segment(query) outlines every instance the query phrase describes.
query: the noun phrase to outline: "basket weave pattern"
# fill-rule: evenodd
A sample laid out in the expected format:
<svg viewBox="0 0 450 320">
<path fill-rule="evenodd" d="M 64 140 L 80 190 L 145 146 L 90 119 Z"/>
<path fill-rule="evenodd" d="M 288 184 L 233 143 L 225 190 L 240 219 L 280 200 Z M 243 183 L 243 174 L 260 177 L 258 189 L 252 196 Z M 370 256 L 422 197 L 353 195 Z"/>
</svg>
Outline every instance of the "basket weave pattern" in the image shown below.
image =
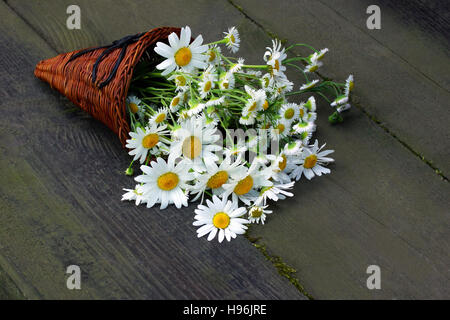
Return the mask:
<svg viewBox="0 0 450 320">
<path fill-rule="evenodd" d="M 51 59 L 40 61 L 35 68 L 35 75 L 40 79 L 49 83 L 51 87 L 63 94 L 76 105 L 90 114 L 96 119 L 107 125 L 117 135 L 124 146 L 130 130 L 127 118 L 126 105 L 126 99 L 134 68 L 146 50 L 158 41 L 165 41 L 172 32 L 180 33 L 180 29 L 171 27 L 159 27 L 146 32 L 138 41 L 128 45 L 125 56 L 120 64 L 115 76 L 105 87 L 99 89 L 98 84 L 105 80 L 111 72 L 120 54 L 121 49 L 115 49 L 102 60 L 98 68 L 96 83 L 92 83 L 92 74 L 94 63 L 105 49 L 101 48 L 85 54 L 69 62 L 71 57 L 82 50 L 61 54 Z"/>
</svg>

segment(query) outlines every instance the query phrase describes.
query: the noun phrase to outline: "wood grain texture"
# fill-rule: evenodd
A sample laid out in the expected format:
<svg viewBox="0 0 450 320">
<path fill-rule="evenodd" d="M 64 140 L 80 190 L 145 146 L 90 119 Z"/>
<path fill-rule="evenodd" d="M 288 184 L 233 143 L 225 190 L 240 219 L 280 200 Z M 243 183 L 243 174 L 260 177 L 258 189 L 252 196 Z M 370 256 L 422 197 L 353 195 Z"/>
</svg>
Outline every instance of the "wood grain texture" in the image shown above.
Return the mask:
<svg viewBox="0 0 450 320">
<path fill-rule="evenodd" d="M 434 42 L 432 37 L 421 39 L 428 35 L 417 28 L 404 24 L 394 16 L 388 17 L 394 10 L 382 8 L 382 29 L 370 31 L 365 28 L 365 10 L 360 12 L 359 18 L 345 13 L 352 10 L 343 7 L 361 8 L 360 1 L 328 1 L 286 0 L 276 5 L 270 0 L 254 0 L 244 1 L 238 0 L 233 2 L 242 7 L 248 15 L 282 38 L 288 39 L 290 43 L 300 42 L 307 43 L 319 48 L 329 47 L 330 51 L 324 59 L 325 64 L 321 72 L 328 77 L 339 80 L 347 77 L 350 72 L 354 74 L 358 95 L 364 108 L 387 127 L 400 139 L 439 168 L 446 176 L 450 176 L 450 137 L 448 103 L 450 99 L 449 74 L 450 69 L 448 52 L 439 41 Z M 433 42 L 434 46 L 428 46 L 427 42 Z M 407 34 L 408 36 L 396 37 L 396 35 Z"/>
<path fill-rule="evenodd" d="M 3 79 L 2 88 L 8 95 L 2 96 L 0 126 L 0 280 L 8 281 L 5 295 L 10 298 L 22 296 L 28 299 L 279 299 L 305 299 L 287 280 L 278 275 L 274 267 L 243 237 L 225 245 L 198 239 L 192 226 L 194 205 L 184 210 L 137 207 L 130 203 L 120 202 L 122 188 L 134 185 L 133 180 L 123 174 L 130 158 L 122 148 L 116 136 L 100 123 L 76 109 L 58 94 L 51 91 L 46 84 L 32 77 L 36 61 L 57 54 L 4 3 L 0 1 L 0 23 L 2 27 L 0 61 Z M 79 265 L 82 271 L 82 290 L 67 290 L 65 268 L 72 264 Z M 114 26 L 121 28 L 120 24 L 113 23 L 101 31 L 105 34 L 113 33 Z M 99 8 L 98 12 L 110 12 L 111 7 Z M 121 35 L 128 30 L 121 30 Z"/>
</svg>

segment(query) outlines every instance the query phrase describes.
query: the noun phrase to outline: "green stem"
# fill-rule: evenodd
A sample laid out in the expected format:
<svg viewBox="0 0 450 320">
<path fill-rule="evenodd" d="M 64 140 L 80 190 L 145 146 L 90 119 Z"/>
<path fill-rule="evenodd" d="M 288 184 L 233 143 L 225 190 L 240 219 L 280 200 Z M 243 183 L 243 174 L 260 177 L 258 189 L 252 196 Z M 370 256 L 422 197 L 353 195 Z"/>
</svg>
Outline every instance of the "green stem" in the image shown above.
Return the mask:
<svg viewBox="0 0 450 320">
<path fill-rule="evenodd" d="M 300 43 L 296 43 L 298 44 L 294 44 L 290 46 L 287 48 L 286 48 L 285 52 L 289 51 L 291 49 L 296 46 L 303 46 L 309 48 L 314 51 L 317 52 L 319 51 L 317 50 L 311 46 L 306 44 Z"/>
</svg>

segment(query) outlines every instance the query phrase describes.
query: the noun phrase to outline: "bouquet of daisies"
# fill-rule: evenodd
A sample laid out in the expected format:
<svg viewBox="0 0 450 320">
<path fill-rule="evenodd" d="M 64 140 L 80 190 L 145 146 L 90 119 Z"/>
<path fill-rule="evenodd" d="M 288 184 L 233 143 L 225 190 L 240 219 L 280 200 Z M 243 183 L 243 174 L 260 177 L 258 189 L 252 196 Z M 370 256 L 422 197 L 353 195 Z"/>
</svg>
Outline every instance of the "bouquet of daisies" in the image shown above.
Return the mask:
<svg viewBox="0 0 450 320">
<path fill-rule="evenodd" d="M 342 121 L 341 113 L 350 108 L 349 96 L 353 86 L 353 76 L 349 77 L 345 83 L 310 79 L 322 64 L 321 60 L 329 49 L 317 50 L 305 44 L 296 44 L 284 49 L 279 41 L 274 40 L 262 57 L 265 63 L 260 65 L 248 65 L 243 58 L 226 56 L 223 51 L 237 52 L 240 45 L 239 33 L 235 27 L 230 28 L 221 40 L 204 45 L 201 34 L 191 42 L 191 29 L 185 26 L 178 35 L 173 32 L 168 38 L 168 44 L 159 41 L 154 49 L 157 59 L 148 59 L 137 65 L 127 100 L 128 112 L 132 131 L 126 145 L 133 159 L 126 171 L 127 175 L 133 175 L 133 163 L 139 161 L 141 174 L 135 177 L 135 188 L 125 190 L 122 200 L 135 201 L 136 205 L 143 204 L 149 208 L 158 205 L 162 210 L 173 204 L 177 209 L 188 205 L 188 201 L 198 201 L 194 219 L 198 237 L 206 236 L 209 241 L 217 237 L 219 242 L 244 234 L 249 223 L 265 223 L 267 215 L 273 213 L 268 208 L 269 200 L 276 201 L 293 196 L 292 190 L 294 183 L 304 177 L 308 179 L 330 173 L 326 165 L 334 160 L 328 156 L 334 150 L 326 150 L 311 138 L 316 128 L 316 102 L 313 95 L 299 104 L 287 101 L 289 95 L 315 93 L 327 100 L 335 111 L 329 118 L 332 123 Z M 293 91 L 293 84 L 284 73 L 289 66 L 307 80 L 297 91 Z M 288 57 L 288 53 L 295 46 L 301 46 L 311 50 L 309 55 Z M 326 97 L 330 92 L 337 97 L 332 101 Z"/>
</svg>

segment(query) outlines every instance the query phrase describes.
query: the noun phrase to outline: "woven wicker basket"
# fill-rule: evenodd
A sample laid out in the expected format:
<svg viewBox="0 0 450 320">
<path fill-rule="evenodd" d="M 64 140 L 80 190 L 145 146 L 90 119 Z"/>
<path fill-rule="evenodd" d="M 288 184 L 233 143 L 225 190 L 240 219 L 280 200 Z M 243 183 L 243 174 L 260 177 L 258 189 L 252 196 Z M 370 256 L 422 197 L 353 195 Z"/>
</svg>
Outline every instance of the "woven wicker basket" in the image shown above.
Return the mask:
<svg viewBox="0 0 450 320">
<path fill-rule="evenodd" d="M 103 46 L 76 57 L 74 55 L 88 49 L 80 50 L 62 54 L 50 59 L 38 62 L 34 74 L 40 79 L 49 83 L 51 87 L 63 94 L 83 110 L 89 113 L 96 119 L 104 123 L 117 134 L 124 146 L 130 130 L 128 121 L 125 102 L 133 73 L 134 68 L 144 54 L 153 55 L 153 48 L 157 41 L 165 41 L 172 32 L 179 34 L 180 29 L 171 27 L 159 27 L 151 30 L 142 35 L 138 40 L 127 45 L 124 50 L 124 56 L 114 74 L 114 67 L 120 57 L 122 49 L 118 48 L 111 50 L 108 54 L 101 57 L 98 66 L 95 83 L 92 81 L 94 65 L 103 52 L 108 49 Z M 102 84 L 111 74 L 115 75 L 105 86 L 101 87 Z"/>
</svg>

